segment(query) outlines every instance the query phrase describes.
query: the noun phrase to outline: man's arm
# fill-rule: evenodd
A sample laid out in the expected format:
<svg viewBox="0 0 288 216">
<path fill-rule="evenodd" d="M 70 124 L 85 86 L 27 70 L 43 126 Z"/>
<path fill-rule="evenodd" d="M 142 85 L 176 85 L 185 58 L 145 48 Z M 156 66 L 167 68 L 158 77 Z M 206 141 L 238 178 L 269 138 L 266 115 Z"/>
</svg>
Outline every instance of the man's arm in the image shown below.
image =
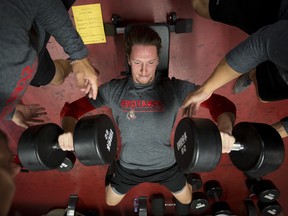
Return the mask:
<svg viewBox="0 0 288 216">
<path fill-rule="evenodd" d="M 283 68 L 288 68 L 288 47 L 288 32 L 287 30 L 288 20 L 282 20 L 272 25 L 264 27 L 250 36 L 229 52 L 220 62 L 214 71 L 211 75 L 196 92 L 190 94 L 184 102 L 183 105 L 184 108 L 192 104 L 198 109 L 200 103 L 207 99 L 217 89 L 234 79 L 238 77 L 243 73 L 249 72 L 262 62 L 269 60 Z"/>
<path fill-rule="evenodd" d="M 225 120 L 228 120 L 230 123 L 232 127 L 233 127 L 236 116 L 236 107 L 234 103 L 232 101 L 225 97 L 217 94 L 212 94 L 212 95 L 208 100 L 204 101 L 201 105 L 203 107 L 208 108 L 211 116 L 215 122 L 220 122 L 221 119 L 221 124 L 225 122 L 224 119 L 220 118 L 219 117 L 223 114 L 227 115 L 227 119 L 226 117 Z M 225 128 L 224 125 L 223 128 Z"/>
<path fill-rule="evenodd" d="M 288 37 L 288 33 L 287 29 L 288 21 L 286 20 L 280 20 L 274 24 L 266 26 L 260 29 L 238 45 L 238 46 L 233 49 L 226 55 L 227 63 L 231 67 L 236 71 L 240 73 L 245 73 L 250 71 L 260 64 L 268 60 L 279 66 L 283 68 L 288 68 L 287 58 L 288 48 L 288 43 L 287 41 Z"/>
<path fill-rule="evenodd" d="M 86 113 L 91 111 L 95 109 L 89 101 L 87 97 L 83 97 L 71 103 L 66 102 L 64 106 L 61 111 L 60 116 L 61 123 L 64 133 L 58 137 L 58 142 L 61 148 L 66 151 L 72 151 L 74 150 L 73 143 L 73 137 L 74 129 L 79 118 Z"/>
<path fill-rule="evenodd" d="M 53 0 L 42 0 L 39 11 L 35 19 L 35 21 L 40 23 L 46 30 L 49 33 L 54 36 L 58 43 L 62 46 L 64 50 L 69 56 L 72 61 L 72 69 L 76 76 L 77 82 L 81 90 L 85 92 L 91 98 L 96 99 L 98 89 L 97 76 L 99 72 L 93 67 L 91 63 L 88 59 L 88 51 L 82 40 L 80 36 L 74 27 L 71 21 L 68 13 L 62 2 L 58 0 L 57 1 Z"/>
<path fill-rule="evenodd" d="M 272 125 L 278 132 L 282 138 L 284 138 L 288 137 L 288 117 L 284 117 L 286 118 L 282 118 L 279 122 L 277 122 Z"/>
<path fill-rule="evenodd" d="M 244 73 L 246 73 L 257 67 L 260 64 L 268 60 L 279 66 L 283 68 L 288 68 L 288 59 L 287 55 L 288 51 L 288 30 L 287 32 L 288 21 L 282 20 L 272 25 L 266 26 L 262 28 L 250 36 L 229 52 L 226 56 L 220 63 L 215 70 L 209 79 L 203 84 L 203 88 L 208 89 L 211 93 L 228 82 Z"/>
<path fill-rule="evenodd" d="M 235 116 L 233 113 L 229 113 L 225 112 L 227 113 L 223 113 L 217 117 L 217 125 L 220 132 L 220 134 L 222 142 L 222 153 L 229 153 L 233 147 L 234 144 L 236 140 L 234 136 L 232 136 L 232 132 L 235 120 Z"/>
<path fill-rule="evenodd" d="M 58 43 L 62 46 L 64 50 L 69 56 L 70 60 L 82 59 L 88 56 L 88 51 L 78 33 L 74 27 L 70 19 L 69 14 L 63 4 L 61 0 L 41 0 L 39 10 L 35 18 L 35 22 L 39 23 L 48 33 L 55 37 Z"/>
<path fill-rule="evenodd" d="M 77 120 L 86 113 L 87 113 L 95 109 L 94 107 L 89 101 L 87 97 L 83 97 L 71 103 L 66 102 L 63 107 L 60 113 L 60 120 L 62 121 L 63 118 L 68 116 L 71 117 L 72 117 Z"/>
<path fill-rule="evenodd" d="M 218 129 L 219 129 L 222 142 L 222 153 L 229 153 L 231 150 L 235 142 L 235 138 L 232 136 L 232 132 L 236 116 L 236 107 L 234 103 L 227 98 L 216 94 L 212 94 L 212 96 L 207 100 L 202 103 L 201 106 L 208 108 L 213 119 L 217 124 Z"/>
</svg>

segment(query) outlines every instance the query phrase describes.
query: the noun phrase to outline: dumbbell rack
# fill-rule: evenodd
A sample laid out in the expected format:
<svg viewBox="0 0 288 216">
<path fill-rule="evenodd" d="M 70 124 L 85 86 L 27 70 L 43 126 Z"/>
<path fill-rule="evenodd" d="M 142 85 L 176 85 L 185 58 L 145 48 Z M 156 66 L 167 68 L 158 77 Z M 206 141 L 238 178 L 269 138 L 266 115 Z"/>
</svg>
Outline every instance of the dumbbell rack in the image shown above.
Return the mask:
<svg viewBox="0 0 288 216">
<path fill-rule="evenodd" d="M 257 213 L 257 209 L 255 205 L 253 200 L 255 199 L 255 202 L 257 202 L 258 212 L 263 216 L 275 216 L 279 215 L 282 211 L 282 207 L 280 205 L 278 201 L 277 201 L 280 195 L 280 192 L 276 187 L 272 181 L 263 179 L 261 178 L 250 178 L 247 176 L 245 183 L 249 191 L 249 196 L 248 198 L 244 200 L 245 206 L 246 204 L 247 212 L 248 216 L 253 215 L 256 210 Z"/>
<path fill-rule="evenodd" d="M 210 180 L 204 183 L 204 190 L 206 193 L 208 198 L 213 199 L 214 201 L 214 202 L 211 206 L 211 213 L 216 216 L 219 215 L 233 215 L 232 211 L 228 203 L 225 201 L 220 200 L 223 194 L 223 190 L 219 182 L 215 180 Z"/>
</svg>

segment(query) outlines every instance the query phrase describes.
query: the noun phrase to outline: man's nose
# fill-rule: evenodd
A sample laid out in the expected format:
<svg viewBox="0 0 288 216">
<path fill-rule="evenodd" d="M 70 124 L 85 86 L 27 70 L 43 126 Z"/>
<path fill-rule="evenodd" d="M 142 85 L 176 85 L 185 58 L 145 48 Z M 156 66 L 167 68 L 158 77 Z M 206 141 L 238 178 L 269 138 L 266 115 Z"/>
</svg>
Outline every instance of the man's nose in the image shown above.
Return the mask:
<svg viewBox="0 0 288 216">
<path fill-rule="evenodd" d="M 141 64 L 141 68 L 140 71 L 141 71 L 143 75 L 145 75 L 147 71 L 147 68 L 145 64 Z"/>
</svg>

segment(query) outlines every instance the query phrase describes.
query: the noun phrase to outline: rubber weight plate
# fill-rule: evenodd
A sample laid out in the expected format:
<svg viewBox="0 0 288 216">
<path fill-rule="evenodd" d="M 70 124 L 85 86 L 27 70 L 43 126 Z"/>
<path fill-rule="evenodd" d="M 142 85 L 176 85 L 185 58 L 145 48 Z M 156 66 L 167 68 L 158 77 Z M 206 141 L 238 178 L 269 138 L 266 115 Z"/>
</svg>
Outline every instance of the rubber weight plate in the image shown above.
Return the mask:
<svg viewBox="0 0 288 216">
<path fill-rule="evenodd" d="M 233 129 L 233 134 L 238 142 L 244 146 L 244 149 L 240 151 L 231 151 L 229 155 L 232 162 L 237 168 L 244 172 L 251 177 L 260 177 L 274 171 L 279 168 L 283 161 L 285 152 L 284 149 L 284 145 L 283 141 L 278 133 L 274 128 L 267 124 L 257 123 L 241 122 L 236 125 Z"/>
<path fill-rule="evenodd" d="M 58 136 L 63 133 L 62 129 L 57 125 L 52 123 L 48 123 L 48 124 L 32 126 L 25 130 L 20 137 L 18 144 L 18 154 L 21 164 L 27 169 L 31 171 L 37 171 L 55 169 L 61 165 L 66 156 L 66 152 L 60 149 L 54 148 L 58 141 Z"/>
<path fill-rule="evenodd" d="M 117 140 L 116 131 L 113 123 L 109 116 L 102 114 L 100 115 L 90 116 L 82 118 L 78 121 L 74 131 L 74 148 L 76 155 L 78 159 L 82 164 L 90 166 L 93 165 L 99 165 L 111 163 L 115 158 L 117 147 Z"/>
<path fill-rule="evenodd" d="M 180 168 L 186 173 L 191 172 L 208 172 L 212 170 L 216 167 L 219 162 L 221 155 L 222 150 L 222 146 L 220 134 L 218 129 L 216 125 L 211 120 L 207 119 L 199 119 L 186 117 L 181 119 L 177 126 L 175 131 L 174 142 L 174 151 L 176 160 Z"/>
</svg>

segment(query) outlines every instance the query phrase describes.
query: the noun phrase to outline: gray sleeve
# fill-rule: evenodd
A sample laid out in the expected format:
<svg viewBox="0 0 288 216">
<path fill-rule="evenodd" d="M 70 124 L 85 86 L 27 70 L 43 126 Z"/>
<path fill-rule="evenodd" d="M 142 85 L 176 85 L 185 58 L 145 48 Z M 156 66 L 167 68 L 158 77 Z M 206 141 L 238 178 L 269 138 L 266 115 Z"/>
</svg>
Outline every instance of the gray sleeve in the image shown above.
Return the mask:
<svg viewBox="0 0 288 216">
<path fill-rule="evenodd" d="M 103 84 L 98 88 L 98 92 L 96 100 L 90 99 L 89 99 L 92 105 L 96 108 L 98 108 L 104 106 L 110 106 L 112 109 L 111 105 L 112 107 L 114 102 L 115 104 L 115 98 L 117 98 L 117 95 L 122 91 L 123 87 L 123 82 L 117 79 L 112 79 L 110 82 Z"/>
<path fill-rule="evenodd" d="M 176 82 L 175 82 L 177 86 L 176 89 L 178 90 L 177 93 L 178 97 L 177 95 L 179 102 L 181 106 L 182 104 L 189 93 L 196 90 L 197 86 L 196 84 L 195 84 L 187 81 L 175 79 Z"/>
<path fill-rule="evenodd" d="M 227 63 L 231 67 L 236 71 L 240 73 L 244 73 L 248 72 L 254 68 L 261 63 L 268 60 L 279 66 L 283 68 L 288 68 L 288 20 L 281 20 L 272 25 L 266 26 L 262 28 L 250 36 L 229 52 L 226 56 Z"/>
<path fill-rule="evenodd" d="M 90 98 L 89 99 L 90 103 L 96 108 L 99 108 L 106 105 L 109 105 L 109 101 L 108 100 L 106 100 L 110 98 L 109 83 L 106 83 L 102 85 L 98 88 L 98 91 L 96 100 L 94 100 Z"/>
<path fill-rule="evenodd" d="M 80 36 L 74 27 L 70 19 L 69 14 L 60 0 L 41 0 L 40 8 L 35 19 L 38 22 L 47 30 L 47 32 L 54 36 L 58 43 L 62 46 L 64 50 L 69 56 L 71 60 L 80 59 L 88 56 L 88 51 L 82 40 Z"/>
</svg>

